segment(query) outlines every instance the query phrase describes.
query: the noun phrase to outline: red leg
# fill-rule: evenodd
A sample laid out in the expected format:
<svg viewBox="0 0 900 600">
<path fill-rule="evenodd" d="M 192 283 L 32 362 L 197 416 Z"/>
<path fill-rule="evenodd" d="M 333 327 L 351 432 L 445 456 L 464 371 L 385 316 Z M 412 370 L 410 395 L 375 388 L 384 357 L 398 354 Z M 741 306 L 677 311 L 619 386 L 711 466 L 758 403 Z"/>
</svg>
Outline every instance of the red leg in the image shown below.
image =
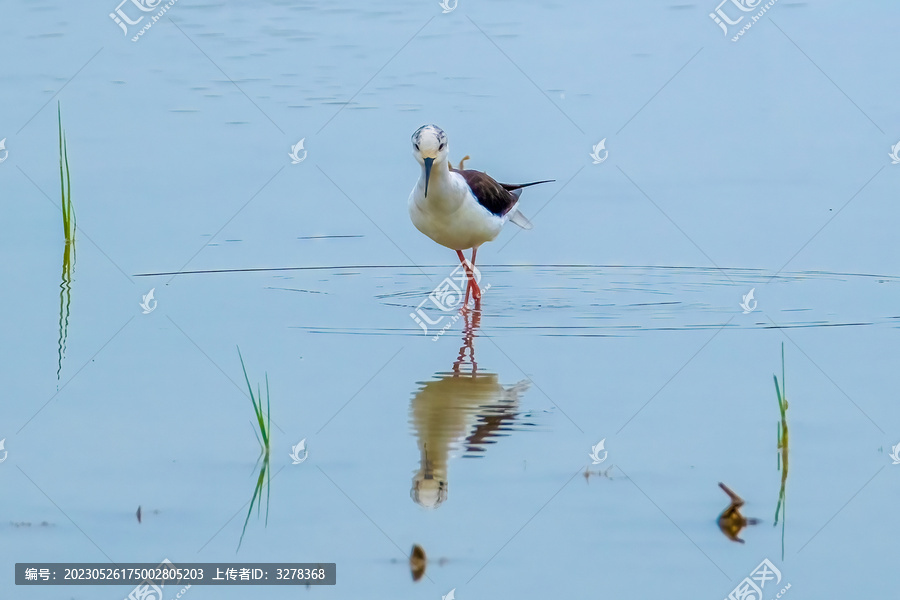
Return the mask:
<svg viewBox="0 0 900 600">
<path fill-rule="evenodd" d="M 466 272 L 468 282 L 464 306 L 468 305 L 468 300 L 470 293 L 471 293 L 475 300 L 476 306 L 480 303 L 481 291 L 475 279 L 473 270 L 475 257 L 477 252 L 477 248 L 473 248 L 472 255 L 472 262 L 467 264 L 464 254 L 459 250 L 457 250 L 458 257 Z"/>
<path fill-rule="evenodd" d="M 473 296 L 476 302 L 476 307 L 480 301 L 481 297 L 481 290 L 476 281 L 474 276 L 474 272 L 471 273 L 470 284 L 473 292 Z M 475 261 L 476 259 L 477 247 L 472 249 L 471 267 L 474 269 Z"/>
<path fill-rule="evenodd" d="M 473 277 L 472 273 L 471 273 L 464 255 L 461 250 L 456 250 L 457 254 L 461 264 L 464 268 L 467 276 L 467 286 L 465 298 L 462 306 L 463 310 L 468 304 L 469 297 L 471 290 L 472 277 Z"/>
</svg>

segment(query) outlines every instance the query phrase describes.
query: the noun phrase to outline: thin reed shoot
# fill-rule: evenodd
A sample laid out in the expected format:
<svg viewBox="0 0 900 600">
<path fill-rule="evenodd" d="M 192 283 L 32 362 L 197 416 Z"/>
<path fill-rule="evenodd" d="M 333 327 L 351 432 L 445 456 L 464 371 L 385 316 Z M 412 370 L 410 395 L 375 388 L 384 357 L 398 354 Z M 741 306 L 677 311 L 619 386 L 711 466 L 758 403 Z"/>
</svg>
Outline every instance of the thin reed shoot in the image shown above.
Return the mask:
<svg viewBox="0 0 900 600">
<path fill-rule="evenodd" d="M 784 542 L 786 514 L 786 483 L 788 475 L 788 426 L 786 418 L 786 413 L 788 406 L 786 395 L 785 363 L 784 358 L 784 344 L 782 343 L 782 375 L 780 387 L 777 375 L 773 375 L 774 379 L 780 416 L 777 432 L 778 468 L 781 472 L 781 478 L 779 494 L 773 526 L 777 526 L 780 518 L 782 523 L 782 560 L 784 556 Z"/>
<path fill-rule="evenodd" d="M 61 206 L 65 239 L 67 244 L 74 242 L 76 224 L 74 210 L 71 195 L 71 179 L 67 153 L 67 145 L 66 136 L 61 123 L 61 107 L 58 102 L 59 153 L 60 157 Z"/>
<path fill-rule="evenodd" d="M 238 352 L 244 376 L 248 389 L 256 421 L 255 422 L 254 434 L 260 446 L 260 456 L 256 464 L 262 463 L 258 475 L 256 483 L 244 524 L 237 549 L 239 551 L 253 508 L 257 507 L 257 516 L 261 516 L 262 497 L 266 495 L 266 526 L 268 521 L 269 504 L 271 488 L 270 457 L 271 427 L 270 399 L 268 378 L 265 374 L 266 390 L 266 409 L 262 409 L 262 401 L 261 386 L 257 385 L 255 393 L 251 383 L 239 348 Z"/>
</svg>

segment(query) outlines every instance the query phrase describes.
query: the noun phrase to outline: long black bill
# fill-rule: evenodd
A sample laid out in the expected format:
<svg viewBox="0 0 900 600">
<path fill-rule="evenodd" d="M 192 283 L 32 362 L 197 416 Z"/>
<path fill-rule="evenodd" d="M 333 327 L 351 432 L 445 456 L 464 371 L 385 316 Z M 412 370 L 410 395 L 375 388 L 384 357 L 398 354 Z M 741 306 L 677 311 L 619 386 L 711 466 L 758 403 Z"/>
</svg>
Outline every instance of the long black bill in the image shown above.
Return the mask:
<svg viewBox="0 0 900 600">
<path fill-rule="evenodd" d="M 430 172 L 435 158 L 424 158 L 425 170 L 425 197 L 427 197 L 428 184 L 430 176 Z"/>
</svg>

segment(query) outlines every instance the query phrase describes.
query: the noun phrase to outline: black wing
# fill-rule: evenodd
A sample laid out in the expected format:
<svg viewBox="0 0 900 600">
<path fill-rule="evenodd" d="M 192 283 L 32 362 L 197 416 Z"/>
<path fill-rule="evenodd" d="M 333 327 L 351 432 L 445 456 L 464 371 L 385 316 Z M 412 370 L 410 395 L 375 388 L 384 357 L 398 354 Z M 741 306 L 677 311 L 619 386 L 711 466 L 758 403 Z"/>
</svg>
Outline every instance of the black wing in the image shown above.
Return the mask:
<svg viewBox="0 0 900 600">
<path fill-rule="evenodd" d="M 455 171 L 463 176 L 475 197 L 480 204 L 493 214 L 501 216 L 507 213 L 517 201 L 517 197 L 502 185 L 485 173 L 474 170 Z"/>
<path fill-rule="evenodd" d="M 478 202 L 491 213 L 500 216 L 505 215 L 516 203 L 522 188 L 548 182 L 553 180 L 540 181 L 523 184 L 504 184 L 498 182 L 485 173 L 475 170 L 461 170 L 451 169 L 463 176 Z"/>
</svg>

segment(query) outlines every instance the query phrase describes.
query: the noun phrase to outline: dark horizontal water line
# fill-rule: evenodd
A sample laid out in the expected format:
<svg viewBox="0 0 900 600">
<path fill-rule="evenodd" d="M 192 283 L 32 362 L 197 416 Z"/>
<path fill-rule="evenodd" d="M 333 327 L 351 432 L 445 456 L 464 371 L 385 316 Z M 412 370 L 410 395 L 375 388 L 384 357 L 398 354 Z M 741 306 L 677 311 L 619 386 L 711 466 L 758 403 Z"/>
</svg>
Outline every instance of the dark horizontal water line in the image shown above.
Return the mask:
<svg viewBox="0 0 900 600">
<path fill-rule="evenodd" d="M 749 325 L 713 323 L 666 327 L 649 327 L 638 325 L 594 326 L 544 326 L 540 325 L 518 326 L 494 326 L 476 333 L 476 337 L 492 337 L 491 332 L 505 332 L 526 331 L 546 337 L 626 337 L 632 334 L 646 332 L 677 332 L 708 331 L 714 329 L 745 330 L 795 329 L 804 328 L 847 327 L 874 326 L 873 322 L 824 323 L 798 323 L 778 325 L 771 325 L 764 323 Z M 432 337 L 434 333 L 424 334 L 420 328 L 354 328 L 299 326 L 288 326 L 287 329 L 297 329 L 316 334 L 322 334 L 384 336 L 396 335 L 416 337 Z"/>
<path fill-rule="evenodd" d="M 286 267 L 264 267 L 229 269 L 214 269 L 170 272 L 140 273 L 132 276 L 139 277 L 184 275 L 197 274 L 263 272 L 330 270 L 425 269 L 438 269 L 453 268 L 460 265 L 438 264 L 440 265 L 333 265 Z M 584 264 L 483 264 L 477 265 L 480 269 L 487 268 L 560 268 L 583 269 L 647 269 L 670 270 L 690 270 L 714 272 L 744 272 L 765 275 L 765 269 L 742 267 L 728 267 L 722 268 L 694 266 Z M 821 275 L 894 279 L 900 278 L 898 275 L 836 272 L 815 270 L 813 271 L 785 272 L 776 275 L 781 279 L 791 276 L 806 275 Z"/>
</svg>

